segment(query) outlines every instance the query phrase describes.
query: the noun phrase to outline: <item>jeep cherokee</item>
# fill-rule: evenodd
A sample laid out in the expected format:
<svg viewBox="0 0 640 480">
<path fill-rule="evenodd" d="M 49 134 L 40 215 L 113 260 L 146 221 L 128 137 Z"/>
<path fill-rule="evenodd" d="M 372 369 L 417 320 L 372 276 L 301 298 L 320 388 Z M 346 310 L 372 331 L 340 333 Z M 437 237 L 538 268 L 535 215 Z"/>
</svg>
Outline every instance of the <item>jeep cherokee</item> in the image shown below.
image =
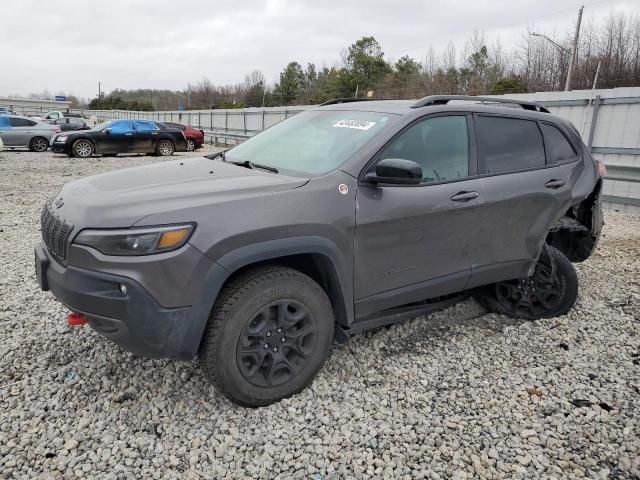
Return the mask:
<svg viewBox="0 0 640 480">
<path fill-rule="evenodd" d="M 365 330 L 413 318 L 449 305 L 471 292 L 492 311 L 530 320 L 566 314 L 577 299 L 577 276 L 572 264 L 590 257 L 602 228 L 600 193 L 605 167 L 594 160 L 572 124 L 550 114 L 544 107 L 523 101 L 461 96 L 430 96 L 418 101 L 332 101 L 280 123 L 225 152 L 210 157 L 172 161 L 96 175 L 67 184 L 44 205 L 41 221 L 43 241 L 35 247 L 36 271 L 42 290 L 49 290 L 72 311 L 69 322 L 84 323 L 129 351 L 143 356 L 187 360 L 198 356 L 205 375 L 231 400 L 245 406 L 266 405 L 299 392 L 311 382 L 326 360 L 333 339 L 340 341 Z"/>
</svg>

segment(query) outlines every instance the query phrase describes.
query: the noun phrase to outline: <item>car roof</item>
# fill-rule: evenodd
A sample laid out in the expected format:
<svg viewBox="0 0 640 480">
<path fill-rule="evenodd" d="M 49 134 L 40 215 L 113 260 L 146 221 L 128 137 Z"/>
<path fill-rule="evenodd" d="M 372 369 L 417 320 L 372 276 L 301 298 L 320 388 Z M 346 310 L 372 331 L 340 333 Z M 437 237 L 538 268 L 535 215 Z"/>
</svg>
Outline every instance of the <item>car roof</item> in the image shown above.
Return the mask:
<svg viewBox="0 0 640 480">
<path fill-rule="evenodd" d="M 425 97 L 419 100 L 372 100 L 338 99 L 326 102 L 313 110 L 346 111 L 356 111 L 382 113 L 401 115 L 422 116 L 422 114 L 448 112 L 498 114 L 506 116 L 514 116 L 546 121 L 561 124 L 572 129 L 571 123 L 550 113 L 544 106 L 530 102 L 513 99 L 451 95 L 451 96 L 438 95 Z M 447 103 L 454 100 L 456 103 Z"/>
<path fill-rule="evenodd" d="M 33 118 L 27 116 L 11 114 L 1 114 L 0 116 L 5 117 L 12 118 L 16 118 L 25 119 L 38 122 L 38 123 L 42 123 L 37 120 Z"/>
</svg>

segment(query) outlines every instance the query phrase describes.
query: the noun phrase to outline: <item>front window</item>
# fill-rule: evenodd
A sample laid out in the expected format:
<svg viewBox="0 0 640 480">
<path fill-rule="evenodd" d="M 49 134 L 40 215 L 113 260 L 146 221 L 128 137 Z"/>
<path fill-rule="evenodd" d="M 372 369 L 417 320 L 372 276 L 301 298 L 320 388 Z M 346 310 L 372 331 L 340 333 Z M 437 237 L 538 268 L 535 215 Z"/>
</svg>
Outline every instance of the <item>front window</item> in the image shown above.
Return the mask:
<svg viewBox="0 0 640 480">
<path fill-rule="evenodd" d="M 461 115 L 455 116 L 438 116 L 425 119 L 412 126 L 400 135 L 384 149 L 379 158 L 381 159 L 394 158 L 411 160 L 419 164 L 423 170 L 423 182 L 437 182 L 454 180 L 469 176 L 469 141 L 466 115 Z"/>
<path fill-rule="evenodd" d="M 109 128 L 112 122 L 111 121 L 107 121 L 97 125 L 90 130 L 95 131 L 101 131 L 107 128 Z"/>
<path fill-rule="evenodd" d="M 355 111 L 311 111 L 299 114 L 272 127 L 228 151 L 227 158 L 232 161 L 248 161 L 285 170 L 301 172 L 307 174 L 322 174 L 335 169 L 386 127 L 394 122 L 398 117 L 392 114 Z"/>
</svg>

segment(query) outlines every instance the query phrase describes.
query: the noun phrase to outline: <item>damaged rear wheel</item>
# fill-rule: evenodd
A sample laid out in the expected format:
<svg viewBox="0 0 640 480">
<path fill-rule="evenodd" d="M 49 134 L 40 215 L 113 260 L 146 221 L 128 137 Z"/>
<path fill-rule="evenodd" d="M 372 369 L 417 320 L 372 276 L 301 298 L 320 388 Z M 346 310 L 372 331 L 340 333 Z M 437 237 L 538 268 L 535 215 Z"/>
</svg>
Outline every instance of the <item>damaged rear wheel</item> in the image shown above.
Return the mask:
<svg viewBox="0 0 640 480">
<path fill-rule="evenodd" d="M 566 314 L 576 302 L 578 290 L 577 274 L 573 265 L 562 252 L 546 244 L 541 254 L 533 275 L 529 277 L 500 282 L 479 289 L 478 294 L 479 300 L 491 311 L 516 318 L 521 318 L 533 320 L 558 316 Z"/>
</svg>

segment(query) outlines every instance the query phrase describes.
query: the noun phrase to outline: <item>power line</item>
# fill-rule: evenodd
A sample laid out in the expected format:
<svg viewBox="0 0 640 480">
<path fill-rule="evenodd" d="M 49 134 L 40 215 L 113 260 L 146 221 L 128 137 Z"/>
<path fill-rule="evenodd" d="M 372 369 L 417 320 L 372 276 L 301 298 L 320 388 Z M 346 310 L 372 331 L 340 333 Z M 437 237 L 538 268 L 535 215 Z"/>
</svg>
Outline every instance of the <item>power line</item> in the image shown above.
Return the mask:
<svg viewBox="0 0 640 480">
<path fill-rule="evenodd" d="M 531 19 L 524 20 L 492 28 L 489 32 L 493 32 L 524 24 L 526 24 L 572 11 L 579 7 L 582 3 L 586 7 L 613 2 L 614 1 L 622 1 L 620 0 L 600 0 L 584 4 L 582 2 L 578 2 L 575 6 L 547 14 Z M 477 30 L 467 30 L 467 31 L 455 33 L 446 40 L 435 41 L 430 41 L 428 44 L 404 50 L 393 55 L 394 56 L 400 56 L 416 50 L 424 49 L 432 46 L 450 42 L 453 40 L 469 36 Z"/>
</svg>

